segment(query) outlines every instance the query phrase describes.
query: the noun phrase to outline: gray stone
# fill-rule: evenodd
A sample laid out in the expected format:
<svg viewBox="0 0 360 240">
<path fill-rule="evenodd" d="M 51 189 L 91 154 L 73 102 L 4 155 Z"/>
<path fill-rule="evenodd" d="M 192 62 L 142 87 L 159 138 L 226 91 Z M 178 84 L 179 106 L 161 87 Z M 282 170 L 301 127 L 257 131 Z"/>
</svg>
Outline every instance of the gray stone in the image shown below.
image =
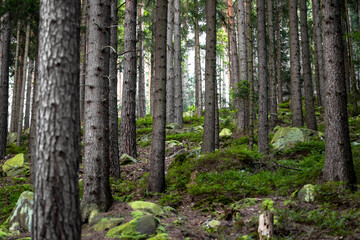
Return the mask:
<svg viewBox="0 0 360 240">
<path fill-rule="evenodd" d="M 120 160 L 120 164 L 123 165 L 127 165 L 132 164 L 137 162 L 137 160 L 129 155 L 125 153 L 121 155 Z"/>
<path fill-rule="evenodd" d="M 24 191 L 20 196 L 14 209 L 12 214 L 9 219 L 9 229 L 11 233 L 17 234 L 21 232 L 30 232 L 31 230 L 32 219 L 34 202 L 33 201 L 33 193 L 28 191 Z"/>
<path fill-rule="evenodd" d="M 159 224 L 158 220 L 156 219 L 151 215 L 146 215 L 138 219 L 138 225 L 137 230 L 140 234 L 144 234 L 151 235 L 156 233 L 157 228 Z"/>
<path fill-rule="evenodd" d="M 297 194 L 298 199 L 303 202 L 313 202 L 315 200 L 316 192 L 315 186 L 311 184 L 307 184 L 302 187 Z"/>
</svg>

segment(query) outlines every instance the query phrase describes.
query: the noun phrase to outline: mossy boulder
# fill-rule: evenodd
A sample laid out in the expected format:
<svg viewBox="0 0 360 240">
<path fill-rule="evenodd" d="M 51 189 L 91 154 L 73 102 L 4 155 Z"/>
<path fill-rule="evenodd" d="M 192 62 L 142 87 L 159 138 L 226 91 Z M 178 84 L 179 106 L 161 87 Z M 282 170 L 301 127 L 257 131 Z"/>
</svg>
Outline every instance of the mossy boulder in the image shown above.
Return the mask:
<svg viewBox="0 0 360 240">
<path fill-rule="evenodd" d="M 162 233 L 158 234 L 155 236 L 148 239 L 149 240 L 171 240 L 170 236 L 166 233 Z"/>
<path fill-rule="evenodd" d="M 313 140 L 322 140 L 324 135 L 320 132 L 311 130 L 311 129 L 292 127 L 280 127 L 275 134 L 271 141 L 272 146 L 273 145 L 274 149 L 280 150 L 288 148 L 294 146 L 295 143 L 300 142 L 305 142 Z"/>
<path fill-rule="evenodd" d="M 210 230 L 210 229 L 215 230 L 221 225 L 221 222 L 217 220 L 209 220 L 205 222 L 204 222 L 202 226 L 203 229 Z"/>
<path fill-rule="evenodd" d="M 7 141 L 8 145 L 10 143 L 15 143 L 17 140 L 17 133 L 15 132 L 9 132 L 7 136 Z"/>
<path fill-rule="evenodd" d="M 97 223 L 93 226 L 93 229 L 98 232 L 99 232 L 111 229 L 119 225 L 124 222 L 124 218 L 103 218 Z"/>
<path fill-rule="evenodd" d="M 226 128 L 222 129 L 223 130 L 219 133 L 219 137 L 230 137 L 232 134 L 231 130 L 227 128 Z"/>
<path fill-rule="evenodd" d="M 306 184 L 308 185 L 305 185 L 298 191 L 297 196 L 300 201 L 305 202 L 314 202 L 316 195 L 316 191 L 315 186 L 311 184 Z"/>
<path fill-rule="evenodd" d="M 26 157 L 23 153 L 19 153 L 21 154 L 18 154 L 14 157 L 6 161 L 2 167 L 3 170 L 7 175 L 12 177 L 23 174 L 28 174 L 30 170 L 28 163 L 26 161 Z"/>
<path fill-rule="evenodd" d="M 133 201 L 135 202 L 130 202 L 129 205 L 135 210 L 141 210 L 141 211 L 149 213 L 155 215 L 162 215 L 164 212 L 162 208 L 158 205 L 154 203 L 150 202 L 140 201 Z"/>
<path fill-rule="evenodd" d="M 120 164 L 123 165 L 127 165 L 132 164 L 137 162 L 137 160 L 129 155 L 125 153 L 121 155 L 120 160 Z"/>
<path fill-rule="evenodd" d="M 13 234 L 18 234 L 21 232 L 30 232 L 31 228 L 33 212 L 33 204 L 34 206 L 33 197 L 33 192 L 28 191 L 24 191 L 20 196 L 14 209 L 12 214 L 9 219 L 8 223 L 10 232 L 15 233 Z"/>
</svg>

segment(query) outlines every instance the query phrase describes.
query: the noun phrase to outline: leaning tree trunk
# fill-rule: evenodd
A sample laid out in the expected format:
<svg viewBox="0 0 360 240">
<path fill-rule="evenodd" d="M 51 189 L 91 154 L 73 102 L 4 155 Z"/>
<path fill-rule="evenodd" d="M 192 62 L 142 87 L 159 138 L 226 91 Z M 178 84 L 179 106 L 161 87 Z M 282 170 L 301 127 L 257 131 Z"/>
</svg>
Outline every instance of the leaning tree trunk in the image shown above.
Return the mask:
<svg viewBox="0 0 360 240">
<path fill-rule="evenodd" d="M 146 107 L 145 92 L 145 88 L 144 67 L 144 55 L 143 40 L 144 36 L 143 31 L 143 24 L 142 20 L 143 14 L 143 8 L 142 3 L 139 4 L 138 13 L 138 19 L 139 29 L 138 36 L 139 50 L 138 48 L 139 54 L 139 63 L 138 67 L 139 71 L 138 84 L 138 115 L 140 118 L 144 118 L 146 114 Z"/>
<path fill-rule="evenodd" d="M 78 169 L 81 160 L 79 140 L 80 136 L 79 105 L 79 38 L 80 2 L 70 0 L 58 1 L 40 0 L 40 34 L 39 90 L 38 98 L 39 106 L 37 113 L 36 168 L 34 191 L 34 210 L 31 234 L 33 239 L 67 239 L 75 240 L 81 238 L 81 223 L 79 203 Z"/>
<path fill-rule="evenodd" d="M 342 32 L 340 10 L 340 5 L 338 0 L 322 0 L 322 9 L 324 37 L 325 80 L 326 78 L 325 87 L 326 94 L 325 105 L 325 161 L 323 171 L 323 176 L 326 181 L 344 181 L 353 187 L 356 182 L 356 177 L 353 164 L 349 134 L 347 107 L 347 101 L 346 86 L 344 81 L 345 77 L 343 55 Z"/>
<path fill-rule="evenodd" d="M 23 128 L 23 115 L 25 95 L 25 90 L 27 67 L 27 62 L 29 46 L 30 30 L 30 23 L 29 19 L 27 24 L 26 31 L 26 35 L 25 48 L 23 62 L 23 69 L 21 91 L 20 98 L 19 113 L 18 118 L 17 137 L 17 145 L 20 146 L 21 142 L 20 137 L 21 139 Z"/>
<path fill-rule="evenodd" d="M 169 0 L 168 3 L 168 10 L 167 15 L 168 13 L 167 35 L 167 83 L 166 81 L 167 87 L 166 110 L 166 122 L 169 123 L 173 123 L 174 121 L 174 52 L 173 45 L 174 15 L 174 0 Z"/>
<path fill-rule="evenodd" d="M 10 23 L 10 13 L 6 13 L 1 17 L 0 34 L 0 101 L 3 105 L 0 109 L 0 159 L 3 159 L 6 155 L 7 136 L 8 128 L 8 108 L 9 74 L 10 47 L 11 24 Z"/>
<path fill-rule="evenodd" d="M 290 59 L 291 81 L 291 101 L 292 123 L 293 127 L 299 127 L 303 126 L 303 118 L 302 107 L 300 73 L 300 61 L 299 40 L 298 27 L 297 4 L 297 0 L 289 0 L 289 13 L 290 43 Z"/>
<path fill-rule="evenodd" d="M 306 122 L 307 128 L 317 131 L 317 127 L 314 106 L 313 91 L 313 87 L 311 73 L 310 52 L 308 32 L 307 21 L 307 9 L 306 0 L 300 1 L 301 27 L 301 36 L 302 56 L 303 76 L 304 82 L 305 100 Z"/>
<path fill-rule="evenodd" d="M 166 186 L 165 183 L 165 138 L 166 116 L 166 92 L 167 88 L 166 84 L 167 78 L 167 55 L 166 53 L 167 49 L 166 45 L 167 39 L 167 6 L 168 8 L 167 0 L 158 0 L 156 7 L 156 21 L 155 44 L 155 81 L 153 82 L 154 88 L 153 131 L 152 136 L 150 170 L 148 190 L 153 193 L 164 191 Z"/>
<path fill-rule="evenodd" d="M 214 152 L 215 148 L 215 110 L 216 70 L 216 0 L 207 0 L 206 9 L 206 21 L 207 25 L 206 32 L 206 53 L 205 76 L 205 109 L 204 126 L 203 143 L 201 149 L 202 153 L 210 152 Z"/>
<path fill-rule="evenodd" d="M 109 180 L 109 169 L 110 165 L 109 154 L 109 82 L 108 78 L 109 74 L 109 48 L 105 48 L 110 44 L 109 28 L 110 24 L 110 15 L 111 9 L 110 4 L 110 0 L 89 0 L 88 16 L 89 20 L 88 29 L 88 63 L 86 76 L 85 95 L 84 130 L 84 154 L 85 160 L 84 164 L 83 187 L 83 196 L 81 204 L 81 212 L 83 221 L 87 220 L 92 211 L 107 211 L 112 203 L 112 198 Z"/>
<path fill-rule="evenodd" d="M 202 116 L 203 108 L 202 84 L 201 63 L 200 49 L 199 24 L 198 19 L 195 19 L 195 70 L 195 105 L 197 108 L 197 116 L 200 117 Z"/>
<path fill-rule="evenodd" d="M 85 87 L 86 69 L 87 47 L 87 16 L 87 8 L 88 6 L 87 1 L 89 0 L 82 0 L 81 8 L 82 10 L 81 17 L 80 38 L 80 118 L 81 124 L 84 120 L 84 111 Z"/>
<path fill-rule="evenodd" d="M 18 81 L 17 83 L 18 77 L 18 64 L 19 56 L 20 36 L 20 19 L 18 19 L 17 26 L 16 48 L 15 53 L 15 57 L 14 62 L 15 60 L 14 75 L 13 92 L 12 101 L 11 112 L 10 131 L 15 133 L 17 125 L 16 123 L 17 117 L 16 119 L 17 114 L 16 109 L 18 86 Z"/>
<path fill-rule="evenodd" d="M 124 31 L 124 71 L 122 105 L 121 113 L 120 136 L 120 155 L 125 153 L 133 157 L 137 157 L 136 136 L 136 85 L 137 67 L 136 44 L 136 26 L 137 4 L 137 0 L 126 0 L 125 20 Z"/>
<path fill-rule="evenodd" d="M 117 92 L 117 69 L 117 61 L 118 57 L 117 52 L 118 46 L 117 48 L 118 34 L 117 35 L 118 27 L 118 10 L 117 1 L 112 0 L 111 3 L 111 17 L 110 40 L 110 44 L 111 48 L 110 53 L 109 76 L 109 131 L 110 153 L 110 176 L 116 179 L 120 178 L 119 150 L 118 145 L 118 115 Z"/>
<path fill-rule="evenodd" d="M 181 23 L 180 19 L 181 13 L 181 7 L 180 0 L 174 0 L 174 57 L 174 100 L 175 112 L 174 110 L 175 123 L 179 124 L 180 128 L 184 127 L 183 126 L 183 102 L 182 81 L 182 73 L 181 42 Z"/>
<path fill-rule="evenodd" d="M 33 71 L 34 69 L 33 64 L 33 60 L 29 59 L 28 74 L 27 79 L 27 83 L 26 100 L 25 119 L 24 124 L 24 128 L 25 130 L 29 128 L 31 126 L 29 125 L 30 119 L 30 110 L 31 94 L 33 75 Z"/>
</svg>

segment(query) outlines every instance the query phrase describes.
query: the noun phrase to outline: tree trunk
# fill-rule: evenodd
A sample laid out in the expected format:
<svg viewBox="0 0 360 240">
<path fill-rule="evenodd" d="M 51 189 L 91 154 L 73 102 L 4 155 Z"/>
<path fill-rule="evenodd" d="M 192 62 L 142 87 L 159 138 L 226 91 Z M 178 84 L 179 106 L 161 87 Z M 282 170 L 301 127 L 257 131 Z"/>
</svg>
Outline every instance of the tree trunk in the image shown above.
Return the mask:
<svg viewBox="0 0 360 240">
<path fill-rule="evenodd" d="M 138 14 L 139 12 L 138 19 L 139 30 L 138 34 L 139 50 L 138 48 L 139 54 L 139 64 L 138 69 L 139 67 L 138 90 L 138 115 L 140 118 L 144 118 L 146 114 L 146 107 L 145 92 L 145 88 L 144 67 L 144 55 L 143 40 L 144 36 L 143 31 L 143 25 L 142 21 L 143 13 L 143 7 L 141 2 L 139 5 Z"/>
<path fill-rule="evenodd" d="M 119 147 L 118 146 L 118 115 L 117 92 L 117 81 L 118 83 L 117 74 L 118 70 L 117 66 L 118 58 L 117 51 L 118 47 L 117 43 L 118 39 L 118 33 L 117 35 L 118 27 L 118 10 L 117 1 L 113 0 L 110 2 L 111 6 L 111 16 L 110 39 L 110 47 L 111 45 L 110 53 L 109 76 L 110 79 L 109 84 L 110 89 L 109 90 L 109 131 L 110 153 L 110 176 L 116 179 L 120 179 Z"/>
<path fill-rule="evenodd" d="M 174 54 L 173 41 L 174 19 L 174 0 L 168 0 L 168 8 L 167 13 L 168 17 L 167 30 L 167 80 L 166 85 L 167 83 L 166 89 L 167 87 L 166 114 L 166 122 L 169 123 L 173 123 L 174 121 Z"/>
<path fill-rule="evenodd" d="M 338 0 L 322 0 L 322 9 L 324 37 L 325 80 L 326 78 L 325 87 L 326 93 L 325 106 L 325 161 L 323 171 L 323 176 L 326 181 L 343 181 L 353 186 L 356 182 L 356 177 L 353 164 L 349 134 L 347 110 L 347 97 L 344 79 L 345 79 L 343 52 L 341 21 L 340 10 L 340 5 Z"/>
<path fill-rule="evenodd" d="M 88 25 L 88 63 L 86 76 L 85 95 L 84 130 L 84 154 L 85 160 L 84 164 L 83 187 L 83 196 L 81 204 L 81 211 L 82 219 L 85 223 L 92 211 L 96 210 L 102 212 L 108 210 L 112 203 L 111 191 L 109 181 L 109 170 L 110 166 L 109 153 L 109 60 L 109 48 L 104 47 L 110 45 L 110 35 L 109 31 L 110 21 L 110 1 L 98 0 L 89 0 L 88 17 L 89 18 Z"/>
<path fill-rule="evenodd" d="M 79 105 L 79 39 L 80 1 L 57 1 L 41 0 L 40 7 L 40 38 L 39 87 L 37 119 L 36 162 L 34 192 L 34 210 L 31 233 L 33 239 L 71 239 L 76 240 L 81 238 L 81 222 L 79 206 L 78 168 L 81 160 L 79 140 L 80 136 Z"/>
<path fill-rule="evenodd" d="M 166 186 L 165 183 L 165 138 L 166 116 L 166 96 L 167 87 L 166 83 L 167 79 L 167 49 L 166 45 L 167 41 L 167 24 L 168 20 L 167 17 L 168 5 L 167 0 L 158 0 L 156 7 L 156 21 L 155 44 L 155 70 L 154 93 L 153 126 L 151 150 L 151 156 L 150 169 L 149 184 L 148 188 L 151 193 L 164 192 Z"/>
<path fill-rule="evenodd" d="M 277 119 L 277 111 L 276 90 L 276 80 L 275 73 L 276 75 L 275 58 L 275 44 L 274 35 L 273 6 L 273 2 L 272 0 L 268 0 L 267 3 L 268 28 L 269 48 L 268 46 L 269 52 L 269 78 L 270 96 L 269 101 L 270 99 L 270 105 L 269 103 L 270 108 L 269 110 L 270 116 L 270 120 L 269 125 L 270 129 L 273 129 L 276 125 Z"/>
<path fill-rule="evenodd" d="M 307 7 L 306 2 L 308 2 L 304 0 L 300 1 L 301 27 L 301 34 L 302 56 L 302 64 L 304 84 L 305 98 L 306 122 L 307 128 L 317 131 L 317 127 L 314 106 L 313 91 L 313 87 L 311 73 L 310 52 L 308 32 L 307 19 Z"/>
<path fill-rule="evenodd" d="M 277 5 L 277 14 L 276 18 L 277 26 L 276 30 L 277 42 L 277 57 L 276 64 L 277 76 L 278 92 L 277 90 L 278 103 L 282 103 L 283 101 L 282 81 L 281 71 L 282 67 L 281 60 L 281 40 L 280 36 L 281 26 L 281 9 L 280 11 L 281 2 L 278 2 Z"/>
<path fill-rule="evenodd" d="M 13 93 L 12 100 L 11 115 L 10 130 L 11 132 L 15 132 L 16 130 L 17 124 L 17 110 L 16 104 L 17 102 L 18 82 L 18 64 L 19 56 L 20 36 L 20 19 L 18 19 L 17 26 L 16 48 L 15 55 L 15 59 L 14 76 Z"/>
<path fill-rule="evenodd" d="M 26 33 L 25 48 L 23 62 L 23 69 L 21 89 L 20 100 L 18 118 L 17 137 L 17 145 L 19 146 L 21 145 L 21 141 L 20 139 L 22 135 L 23 129 L 23 120 L 24 114 L 23 114 L 25 98 L 25 90 L 27 67 L 27 62 L 29 46 L 30 30 L 30 23 L 29 19 L 27 25 L 26 29 Z"/>
<path fill-rule="evenodd" d="M 181 53 L 182 55 L 181 48 L 181 23 L 180 19 L 181 13 L 181 7 L 180 0 L 174 0 L 174 102 L 175 110 L 174 108 L 175 123 L 179 124 L 182 129 L 183 125 L 183 109 L 182 76 L 182 60 Z"/>
<path fill-rule="evenodd" d="M 201 149 L 202 153 L 210 152 L 214 152 L 215 148 L 215 110 L 216 70 L 216 40 L 217 42 L 216 33 L 216 0 L 207 0 L 206 9 L 206 22 L 207 26 L 206 31 L 206 54 L 205 77 L 205 109 L 204 126 L 203 143 Z"/>
<path fill-rule="evenodd" d="M 303 126 L 303 118 L 302 107 L 300 73 L 299 40 L 298 27 L 297 4 L 297 0 L 289 0 L 289 19 L 290 37 L 289 35 L 290 41 L 290 59 L 291 81 L 291 101 L 292 123 L 293 127 L 299 127 Z"/>
<path fill-rule="evenodd" d="M 137 4 L 137 0 L 125 0 L 125 14 L 124 37 L 124 78 L 123 87 L 122 106 L 121 113 L 120 136 L 120 156 L 125 153 L 133 157 L 137 157 L 136 136 L 136 81 L 137 69 L 136 42 L 136 26 Z"/>
<path fill-rule="evenodd" d="M 82 0 L 81 8 L 82 10 L 81 16 L 80 37 L 80 120 L 82 124 L 84 120 L 84 113 L 85 85 L 86 72 L 87 44 L 87 11 L 88 3 L 87 5 L 88 0 Z"/>
<path fill-rule="evenodd" d="M 31 94 L 33 75 L 34 66 L 33 65 L 33 60 L 29 59 L 29 63 L 27 81 L 27 85 L 26 98 L 26 102 L 25 117 L 24 128 L 25 130 L 29 128 L 31 126 L 29 125 L 30 119 L 30 110 Z"/>
<path fill-rule="evenodd" d="M 6 155 L 7 138 L 8 126 L 8 108 L 9 74 L 10 47 L 10 37 L 11 33 L 10 14 L 6 13 L 1 17 L 0 34 L 0 101 L 3 105 L 0 109 L 0 159 L 3 159 Z"/>
<path fill-rule="evenodd" d="M 150 98 L 150 108 L 151 116 L 153 116 L 154 100 L 154 96 L 155 92 L 154 88 L 155 76 L 155 56 L 153 50 L 151 53 L 151 80 L 150 89 L 151 93 Z M 154 40 L 153 42 L 155 42 Z"/>
<path fill-rule="evenodd" d="M 201 66 L 200 45 L 199 28 L 199 24 L 198 19 L 195 19 L 195 105 L 197 108 L 197 116 L 200 117 L 202 116 L 203 108 L 203 104 L 202 97 L 203 99 L 202 92 L 202 81 Z"/>
<path fill-rule="evenodd" d="M 258 143 L 259 151 L 267 156 L 269 152 L 268 137 L 269 130 L 268 113 L 268 75 L 267 62 L 266 39 L 266 19 L 265 0 L 257 0 L 257 21 L 258 55 L 261 56 L 259 59 L 258 75 L 259 83 L 259 118 L 258 122 L 259 126 L 258 139 Z"/>
<path fill-rule="evenodd" d="M 319 0 L 312 0 L 313 20 L 314 30 L 314 34 L 315 56 L 315 67 L 317 87 L 317 100 L 318 106 L 322 106 L 323 104 L 323 100 L 325 99 L 324 90 L 324 80 L 325 82 L 324 75 L 324 58 L 323 54 L 322 35 L 322 30 L 320 16 L 320 11 Z"/>
</svg>

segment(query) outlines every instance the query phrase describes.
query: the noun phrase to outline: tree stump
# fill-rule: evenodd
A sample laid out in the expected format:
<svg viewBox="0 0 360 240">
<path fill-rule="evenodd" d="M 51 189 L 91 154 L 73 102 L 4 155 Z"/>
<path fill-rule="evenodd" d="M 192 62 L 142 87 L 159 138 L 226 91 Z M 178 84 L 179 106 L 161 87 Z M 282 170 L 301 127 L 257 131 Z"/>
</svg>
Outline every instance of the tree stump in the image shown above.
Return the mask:
<svg viewBox="0 0 360 240">
<path fill-rule="evenodd" d="M 258 229 L 259 235 L 259 239 L 262 240 L 268 239 L 272 237 L 273 237 L 274 227 L 273 223 L 274 217 L 273 213 L 269 210 L 268 209 L 265 213 L 260 215 L 259 218 L 259 225 Z"/>
</svg>

